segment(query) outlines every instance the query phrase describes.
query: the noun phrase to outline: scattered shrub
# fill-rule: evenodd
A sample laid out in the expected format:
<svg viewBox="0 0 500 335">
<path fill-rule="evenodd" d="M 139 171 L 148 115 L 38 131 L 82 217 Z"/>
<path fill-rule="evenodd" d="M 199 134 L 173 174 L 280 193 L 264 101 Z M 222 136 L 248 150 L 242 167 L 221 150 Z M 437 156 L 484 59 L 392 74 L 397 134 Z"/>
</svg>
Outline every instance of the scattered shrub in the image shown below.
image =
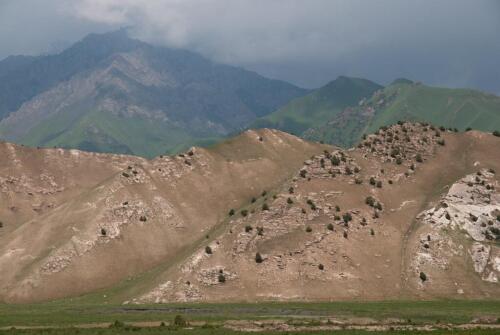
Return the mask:
<svg viewBox="0 0 500 335">
<path fill-rule="evenodd" d="M 253 198 L 252 196 L 251 203 L 255 203 L 256 202 L 256 198 L 254 196 Z"/>
<path fill-rule="evenodd" d="M 289 204 L 293 204 L 293 200 L 289 197 L 287 199 L 287 203 Z"/>
<path fill-rule="evenodd" d="M 305 230 L 307 232 L 312 232 L 312 228 L 309 226 L 307 226 Z"/>
<path fill-rule="evenodd" d="M 328 230 L 333 231 L 334 229 L 334 227 L 332 223 L 329 223 L 327 226 L 327 228 Z"/>
<path fill-rule="evenodd" d="M 376 181 L 374 177 L 370 177 L 369 183 L 371 184 L 369 185 L 375 185 L 376 183 Z"/>
<path fill-rule="evenodd" d="M 350 222 L 351 220 L 352 222 L 352 215 L 348 212 L 344 214 L 343 215 L 343 221 L 346 223 Z"/>
<path fill-rule="evenodd" d="M 233 216 L 235 214 L 235 210 L 234 209 L 230 209 L 229 214 L 228 212 L 229 216 Z"/>
<path fill-rule="evenodd" d="M 424 282 L 427 280 L 427 276 L 424 272 L 420 272 L 419 276 L 423 283 Z"/>
<path fill-rule="evenodd" d="M 340 212 L 341 210 L 339 206 L 337 204 L 335 207 L 336 212 Z"/>
<path fill-rule="evenodd" d="M 124 172 L 123 171 L 122 175 L 127 178 L 131 177 L 130 176 L 128 173 Z"/>
<path fill-rule="evenodd" d="M 331 161 L 332 165 L 337 166 L 340 164 L 340 160 L 335 154 L 333 157 L 332 155 Z"/>
<path fill-rule="evenodd" d="M 223 273 L 219 273 L 218 278 L 218 282 L 221 283 L 225 283 L 226 279 Z"/>
<path fill-rule="evenodd" d="M 248 214 L 248 210 L 245 209 L 241 211 L 241 215 L 244 217 L 246 217 Z"/>
<path fill-rule="evenodd" d="M 382 206 L 380 202 L 377 202 L 376 206 L 375 204 L 375 208 L 379 210 L 380 211 L 382 211 Z"/>
<path fill-rule="evenodd" d="M 105 228 L 101 228 L 101 234 L 102 236 L 106 236 L 107 234 L 107 232 Z"/>
<path fill-rule="evenodd" d="M 348 234 L 347 231 L 344 231 L 343 233 L 343 237 L 347 239 L 348 238 Z"/>
<path fill-rule="evenodd" d="M 323 269 L 324 271 L 324 265 L 323 264 L 319 264 L 318 267 L 318 269 L 322 271 Z"/>
<path fill-rule="evenodd" d="M 443 139 L 441 139 L 437 141 L 438 144 L 442 146 L 446 145 L 445 144 L 445 140 Z"/>
<path fill-rule="evenodd" d="M 306 178 L 307 171 L 305 170 L 301 170 L 300 172 L 300 176 L 303 178 Z"/>
<path fill-rule="evenodd" d="M 188 323 L 185 318 L 181 315 L 176 315 L 174 319 L 174 320 L 173 324 L 178 327 L 185 327 L 189 324 Z"/>
<path fill-rule="evenodd" d="M 396 158 L 396 163 L 397 165 L 401 165 L 403 161 L 401 161 L 403 160 L 399 157 Z"/>
<path fill-rule="evenodd" d="M 371 196 L 368 196 L 367 198 L 366 196 L 365 203 L 368 205 L 372 207 L 373 207 L 375 203 L 375 199 Z"/>
<path fill-rule="evenodd" d="M 210 254 L 208 255 L 212 254 L 212 250 L 210 246 L 206 246 L 205 250 L 206 254 Z"/>
<path fill-rule="evenodd" d="M 373 237 L 375 235 L 375 231 L 372 229 L 370 229 L 370 233 Z"/>
<path fill-rule="evenodd" d="M 250 225 L 246 225 L 245 228 L 245 232 L 247 232 L 247 233 L 253 230 L 253 227 Z"/>
<path fill-rule="evenodd" d="M 257 233 L 259 236 L 263 236 L 264 232 L 264 228 L 262 227 L 257 227 Z"/>
<path fill-rule="evenodd" d="M 146 222 L 147 220 L 146 216 L 140 216 L 139 220 L 142 222 Z"/>
<path fill-rule="evenodd" d="M 292 194 L 294 193 L 294 188 L 292 187 L 291 186 L 288 190 L 289 193 Z"/>
<path fill-rule="evenodd" d="M 264 190 L 261 194 L 262 197 L 265 197 L 267 195 L 267 191 Z"/>
<path fill-rule="evenodd" d="M 263 261 L 263 259 L 260 253 L 258 251 L 255 256 L 255 259 L 256 263 L 262 263 Z"/>
<path fill-rule="evenodd" d="M 262 210 L 264 211 L 268 211 L 269 209 L 269 207 L 267 203 L 264 203 L 262 206 Z"/>
<path fill-rule="evenodd" d="M 382 188 L 382 181 L 377 181 L 376 185 L 378 189 L 379 188 Z"/>
</svg>

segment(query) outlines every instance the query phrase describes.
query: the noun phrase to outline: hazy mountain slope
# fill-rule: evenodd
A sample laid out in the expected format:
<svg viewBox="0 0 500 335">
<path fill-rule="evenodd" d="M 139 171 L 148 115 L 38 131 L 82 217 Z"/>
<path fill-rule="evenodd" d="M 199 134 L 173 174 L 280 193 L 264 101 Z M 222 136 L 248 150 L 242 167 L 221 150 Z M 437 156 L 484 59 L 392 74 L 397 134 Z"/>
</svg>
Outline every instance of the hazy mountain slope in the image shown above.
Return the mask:
<svg viewBox="0 0 500 335">
<path fill-rule="evenodd" d="M 292 174 L 306 158 L 321 151 L 323 147 L 275 130 L 247 131 L 246 132 L 209 150 L 196 148 L 187 153 L 173 157 L 163 156 L 150 161 L 138 157 L 88 153 L 55 149 L 31 149 L 3 143 L 0 148 L 10 159 L 0 161 L 1 176 L 0 183 L 0 216 L 3 226 L 0 230 L 0 268 L 3 275 L 0 285 L 0 300 L 15 301 L 36 301 L 76 295 L 111 286 L 123 280 L 132 284 L 131 278 L 136 276 L 146 283 L 148 276 L 138 276 L 147 270 L 158 271 L 179 256 L 190 251 L 197 243 L 213 233 L 226 221 L 229 208 L 239 207 L 253 196 L 277 187 Z"/>
<path fill-rule="evenodd" d="M 149 157 L 166 152 L 173 152 L 196 143 L 205 143 L 238 131 L 246 126 L 256 118 L 271 112 L 291 99 L 304 94 L 305 90 L 280 81 L 267 79 L 255 73 L 238 68 L 214 63 L 192 52 L 158 47 L 128 38 L 124 30 L 113 33 L 90 36 L 58 55 L 41 57 L 4 75 L 0 87 L 0 117 L 4 117 L 0 124 L 0 137 L 8 140 L 31 145 L 55 146 L 137 154 Z M 113 129 L 101 126 L 100 121 L 113 119 Z"/>
<path fill-rule="evenodd" d="M 293 100 L 278 110 L 258 120 L 252 124 L 252 127 L 267 127 L 274 128 L 300 135 L 306 130 L 323 124 L 339 113 L 345 108 L 349 106 L 357 105 L 359 101 L 365 97 L 369 97 L 377 90 L 383 87 L 366 79 L 344 77 L 340 76 L 335 80 L 305 96 Z"/>
<path fill-rule="evenodd" d="M 429 122 L 436 125 L 462 130 L 469 128 L 491 132 L 500 129 L 500 97 L 494 95 L 467 89 L 454 89 L 431 87 L 405 80 L 397 80 L 386 88 L 377 92 L 359 106 L 353 106 L 344 110 L 323 125 L 305 131 L 304 138 L 319 140 L 347 147 L 352 145 L 360 139 L 363 133 L 370 133 L 382 126 L 393 124 L 400 120 Z"/>
</svg>

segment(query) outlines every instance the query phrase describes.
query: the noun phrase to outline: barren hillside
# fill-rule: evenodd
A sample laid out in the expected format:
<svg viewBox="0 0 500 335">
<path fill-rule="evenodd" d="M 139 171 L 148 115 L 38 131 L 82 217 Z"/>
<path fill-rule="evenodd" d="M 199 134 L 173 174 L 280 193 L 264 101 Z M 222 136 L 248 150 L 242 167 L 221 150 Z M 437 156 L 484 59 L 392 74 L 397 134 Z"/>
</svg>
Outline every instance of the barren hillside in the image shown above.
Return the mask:
<svg viewBox="0 0 500 335">
<path fill-rule="evenodd" d="M 255 194 L 275 188 L 290 177 L 306 158 L 321 151 L 323 146 L 312 144 L 282 132 L 270 130 L 247 132 L 210 150 L 195 148 L 175 157 L 162 156 L 150 161 L 130 156 L 94 154 L 56 149 L 30 149 L 6 143 L 0 145 L 3 159 L 0 163 L 0 221 L 0 271 L 2 275 L 0 286 L 0 299 L 8 301 L 36 301 L 77 295 L 110 286 L 170 261 L 183 252 L 189 252 L 198 240 L 203 240 L 227 218 L 229 209 L 240 207 Z"/>
<path fill-rule="evenodd" d="M 175 157 L 159 157 L 151 161 L 130 156 L 94 154 L 54 149 L 29 149 L 1 143 L 2 156 L 8 158 L 0 162 L 0 219 L 3 223 L 0 233 L 0 299 L 10 302 L 28 302 L 75 296 L 96 291 L 99 300 L 132 303 L 202 301 L 427 299 L 456 297 L 475 298 L 499 297 L 500 291 L 500 220 L 500 138 L 481 132 L 453 133 L 425 124 L 400 123 L 367 136 L 356 148 L 345 150 L 307 142 L 276 130 L 250 131 L 210 149 L 195 148 Z"/>
<path fill-rule="evenodd" d="M 262 195 L 253 203 L 248 204 L 249 215 L 235 214 L 225 231 L 199 248 L 196 252 L 162 276 L 156 286 L 135 298 L 134 302 L 275 300 L 420 299 L 461 297 L 472 298 L 499 297 L 500 291 L 498 280 L 500 273 L 500 216 L 499 176 L 494 171 L 500 171 L 500 139 L 489 134 L 472 132 L 458 134 L 439 130 L 427 125 L 405 123 L 382 129 L 376 134 L 368 136 L 357 148 L 345 151 L 329 150 L 306 161 L 293 178 L 284 184 L 276 196 Z"/>
</svg>

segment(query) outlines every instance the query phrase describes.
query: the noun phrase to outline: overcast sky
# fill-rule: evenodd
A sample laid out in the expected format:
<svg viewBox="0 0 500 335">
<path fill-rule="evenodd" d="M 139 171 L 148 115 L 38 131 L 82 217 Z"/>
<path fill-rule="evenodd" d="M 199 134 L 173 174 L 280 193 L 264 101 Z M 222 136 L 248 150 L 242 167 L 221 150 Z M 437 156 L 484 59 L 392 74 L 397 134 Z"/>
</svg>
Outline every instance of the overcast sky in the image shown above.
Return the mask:
<svg viewBox="0 0 500 335">
<path fill-rule="evenodd" d="M 0 0 L 0 59 L 12 54 L 35 54 L 56 52 L 92 32 L 104 32 L 127 26 L 131 26 L 134 37 L 157 44 L 188 49 L 199 52 L 216 61 L 245 67 L 270 77 L 286 80 L 303 87 L 318 87 L 340 75 L 364 77 L 385 84 L 398 77 L 405 77 L 434 85 L 477 88 L 500 94 L 500 1 L 494 0 L 376 0 L 146 0 Z"/>
</svg>

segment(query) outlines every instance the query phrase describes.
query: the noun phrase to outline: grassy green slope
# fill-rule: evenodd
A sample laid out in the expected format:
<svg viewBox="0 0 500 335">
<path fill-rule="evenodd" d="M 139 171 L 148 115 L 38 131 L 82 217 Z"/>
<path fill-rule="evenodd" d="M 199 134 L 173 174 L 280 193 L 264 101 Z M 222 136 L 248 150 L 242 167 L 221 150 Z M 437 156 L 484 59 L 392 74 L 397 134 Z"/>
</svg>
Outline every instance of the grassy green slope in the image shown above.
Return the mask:
<svg viewBox="0 0 500 335">
<path fill-rule="evenodd" d="M 468 89 L 457 89 L 441 88 L 412 84 L 397 84 L 388 87 L 384 92 L 387 96 L 396 92 L 397 98 L 388 106 L 378 111 L 369 126 L 368 130 L 375 130 L 381 126 L 394 123 L 400 120 L 424 121 L 443 126 L 461 129 L 471 128 L 486 131 L 493 131 L 500 128 L 500 97 L 494 95 Z"/>
<path fill-rule="evenodd" d="M 409 81 L 399 80 L 382 90 L 376 93 L 361 106 L 346 108 L 321 126 L 308 129 L 303 136 L 308 139 L 327 142 L 347 147 L 351 146 L 359 140 L 363 133 L 370 133 L 376 131 L 379 127 L 396 123 L 401 120 L 427 122 L 448 128 L 457 128 L 461 130 L 469 128 L 490 132 L 500 129 L 500 97 L 494 95 L 468 89 L 455 89 L 432 87 L 413 83 Z"/>
<path fill-rule="evenodd" d="M 32 146 L 57 146 L 69 148 L 76 148 L 88 151 L 121 153 L 138 155 L 150 158 L 165 153 L 174 153 L 185 149 L 193 145 L 202 145 L 209 144 L 217 140 L 216 138 L 196 138 L 191 136 L 183 130 L 175 127 L 164 122 L 139 118 L 123 118 L 110 113 L 93 111 L 79 118 L 68 117 L 69 113 L 63 113 L 43 122 L 34 128 L 22 139 L 21 143 Z M 54 134 L 49 137 L 45 134 Z"/>
<path fill-rule="evenodd" d="M 356 105 L 362 98 L 371 96 L 375 91 L 383 87 L 368 80 L 357 78 L 339 77 L 339 78 L 303 97 L 297 98 L 275 112 L 257 120 L 252 126 L 252 128 L 258 128 L 262 127 L 275 128 L 299 135 L 309 128 L 321 125 L 339 113 L 348 106 Z"/>
</svg>

